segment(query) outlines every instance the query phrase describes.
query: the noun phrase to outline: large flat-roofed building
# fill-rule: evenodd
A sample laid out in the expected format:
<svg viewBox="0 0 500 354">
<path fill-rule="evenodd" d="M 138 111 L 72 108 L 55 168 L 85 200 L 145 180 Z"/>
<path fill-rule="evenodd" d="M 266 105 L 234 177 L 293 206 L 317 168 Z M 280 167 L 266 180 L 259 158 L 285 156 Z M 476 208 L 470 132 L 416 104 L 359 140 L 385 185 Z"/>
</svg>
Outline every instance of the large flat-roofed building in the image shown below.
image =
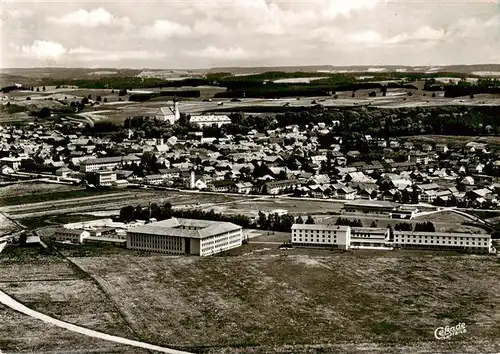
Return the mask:
<svg viewBox="0 0 500 354">
<path fill-rule="evenodd" d="M 190 124 L 191 123 L 201 128 L 207 126 L 211 126 L 215 125 L 220 128 L 222 125 L 231 123 L 231 119 L 226 115 L 201 115 L 197 116 L 191 116 L 190 120 Z"/>
<path fill-rule="evenodd" d="M 94 172 L 103 169 L 111 170 L 120 167 L 124 165 L 129 165 L 133 163 L 138 164 L 142 160 L 138 157 L 133 155 L 126 156 L 108 157 L 89 159 L 85 160 L 80 163 L 80 172 Z"/>
<path fill-rule="evenodd" d="M 396 247 L 419 249 L 433 249 L 456 250 L 465 250 L 478 253 L 495 253 L 495 249 L 492 247 L 491 234 L 476 234 L 454 233 L 424 232 L 400 231 L 395 231 L 393 234 L 393 238 L 392 245 Z"/>
<path fill-rule="evenodd" d="M 88 231 L 81 229 L 69 229 L 61 228 L 55 231 L 54 237 L 56 241 L 66 242 L 79 243 L 81 244 L 85 238 L 89 237 L 90 235 L 89 231 Z"/>
<path fill-rule="evenodd" d="M 347 250 L 351 248 L 364 249 L 362 248 L 372 249 L 376 248 L 381 249 L 389 249 L 395 247 L 412 249 L 445 250 L 467 251 L 475 253 L 496 253 L 495 249 L 492 245 L 491 236 L 488 234 L 472 234 L 428 232 L 398 231 L 393 232 L 392 239 L 389 229 L 379 228 L 352 228 L 349 226 L 344 226 L 316 224 L 294 224 L 292 227 L 292 245 L 296 247 L 335 248 Z"/>
<path fill-rule="evenodd" d="M 131 249 L 172 254 L 180 254 L 206 256 L 214 254 L 238 247 L 242 245 L 242 227 L 233 223 L 201 220 L 174 218 L 158 222 L 155 222 L 127 230 L 127 248 Z"/>
<path fill-rule="evenodd" d="M 330 248 L 349 249 L 351 238 L 351 228 L 348 226 L 343 226 L 328 224 L 294 224 L 292 227 L 292 245 L 301 247 Z"/>
<path fill-rule="evenodd" d="M 361 248 L 366 247 L 371 247 L 369 248 L 378 247 L 385 247 L 389 239 L 390 234 L 389 229 L 385 228 L 351 228 L 351 246 L 356 246 Z"/>
<path fill-rule="evenodd" d="M 391 202 L 387 201 L 371 200 L 356 200 L 351 202 L 345 203 L 343 209 L 347 212 L 354 213 L 377 214 L 383 214 L 387 215 L 392 218 L 405 219 L 412 219 L 418 211 L 418 206 L 403 206 L 396 203 Z"/>
</svg>

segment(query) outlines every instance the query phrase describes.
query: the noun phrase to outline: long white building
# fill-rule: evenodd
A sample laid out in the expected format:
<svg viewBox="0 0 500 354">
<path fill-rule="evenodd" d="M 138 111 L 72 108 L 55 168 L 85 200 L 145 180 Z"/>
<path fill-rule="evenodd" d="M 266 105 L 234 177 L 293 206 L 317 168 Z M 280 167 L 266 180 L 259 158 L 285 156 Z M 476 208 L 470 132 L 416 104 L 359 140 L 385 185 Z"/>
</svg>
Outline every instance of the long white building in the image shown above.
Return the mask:
<svg viewBox="0 0 500 354">
<path fill-rule="evenodd" d="M 231 123 L 231 119 L 226 115 L 200 115 L 196 116 L 191 116 L 190 119 L 190 123 L 191 123 L 198 126 L 198 127 L 202 128 L 206 126 L 211 126 L 215 125 L 220 128 L 222 125 Z"/>
<path fill-rule="evenodd" d="M 475 234 L 453 233 L 425 232 L 399 231 L 395 231 L 393 241 L 391 242 L 395 247 L 419 249 L 431 249 L 454 250 L 465 250 L 478 253 L 496 253 L 495 249 L 493 248 L 490 234 Z"/>
<path fill-rule="evenodd" d="M 299 247 L 331 248 L 348 249 L 352 247 L 359 248 L 394 248 L 465 251 L 477 253 L 496 253 L 495 249 L 492 245 L 491 236 L 488 234 L 474 234 L 427 232 L 399 231 L 393 232 L 392 239 L 388 229 L 378 228 L 352 228 L 348 226 L 327 225 L 319 224 L 294 224 L 292 227 L 292 245 Z"/>
<path fill-rule="evenodd" d="M 348 226 L 344 226 L 321 224 L 294 224 L 292 227 L 292 245 L 302 247 L 330 248 L 349 249 L 351 241 L 351 228 Z"/>
<path fill-rule="evenodd" d="M 131 249 L 172 254 L 180 254 L 206 256 L 214 254 L 238 247 L 242 245 L 242 227 L 232 223 L 201 220 L 174 218 L 158 222 L 155 222 L 127 230 L 127 248 Z"/>
</svg>

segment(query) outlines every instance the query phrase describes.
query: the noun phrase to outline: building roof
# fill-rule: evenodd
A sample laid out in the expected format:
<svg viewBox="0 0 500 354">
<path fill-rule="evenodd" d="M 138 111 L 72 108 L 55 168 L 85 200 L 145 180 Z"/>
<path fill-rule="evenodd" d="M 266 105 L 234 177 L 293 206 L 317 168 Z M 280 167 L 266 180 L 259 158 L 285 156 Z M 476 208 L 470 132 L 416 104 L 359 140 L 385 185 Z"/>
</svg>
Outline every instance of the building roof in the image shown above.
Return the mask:
<svg viewBox="0 0 500 354">
<path fill-rule="evenodd" d="M 81 235 L 84 233 L 88 233 L 88 231 L 80 229 L 71 229 L 61 228 L 57 230 L 56 229 L 56 233 L 61 233 L 75 235 Z"/>
<path fill-rule="evenodd" d="M 335 231 L 339 230 L 342 231 L 346 231 L 351 228 L 348 226 L 329 224 L 293 224 L 292 228 L 290 229 L 295 230 L 328 230 Z"/>
<path fill-rule="evenodd" d="M 212 221 L 192 219 L 172 218 L 167 220 L 152 223 L 129 229 L 128 232 L 133 233 L 137 233 L 150 234 L 162 236 L 173 236 L 187 238 L 193 238 L 202 239 L 223 233 L 240 230 L 242 227 L 233 223 L 225 222 Z M 199 228 L 196 230 L 191 230 L 178 228 L 182 226 Z"/>
</svg>

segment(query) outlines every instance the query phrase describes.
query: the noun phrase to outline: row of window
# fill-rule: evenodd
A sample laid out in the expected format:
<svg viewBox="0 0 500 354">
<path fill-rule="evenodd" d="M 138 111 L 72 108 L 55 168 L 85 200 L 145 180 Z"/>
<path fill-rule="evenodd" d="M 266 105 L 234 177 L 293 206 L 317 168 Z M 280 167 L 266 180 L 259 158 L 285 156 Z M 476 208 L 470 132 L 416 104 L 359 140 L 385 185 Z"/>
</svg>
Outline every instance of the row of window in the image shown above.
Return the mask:
<svg viewBox="0 0 500 354">
<path fill-rule="evenodd" d="M 303 231 L 306 234 L 308 234 L 310 231 L 312 235 L 313 234 L 316 232 L 316 234 L 321 234 L 319 233 L 326 234 L 331 234 L 333 231 L 333 234 L 337 234 L 337 231 L 323 230 L 293 230 L 295 234 L 296 233 L 302 234 Z"/>
<path fill-rule="evenodd" d="M 396 243 L 400 243 L 398 242 L 405 243 L 417 243 L 416 240 L 407 240 L 403 240 L 399 241 L 397 237 L 394 242 Z M 447 244 L 445 240 L 441 241 L 437 240 L 436 239 L 436 244 L 447 245 L 451 245 L 452 241 L 450 241 L 449 240 Z M 480 243 L 482 242 L 478 242 L 477 241 L 477 246 L 488 246 L 488 242 Z M 453 241 L 455 243 L 452 244 L 457 245 L 464 245 L 464 241 Z M 472 242 L 470 243 L 467 241 L 465 241 L 465 245 L 469 245 L 470 244 L 475 247 L 476 243 L 476 242 Z M 433 239 L 432 241 L 431 239 L 430 244 L 434 244 L 434 243 Z M 418 240 L 418 243 L 422 243 L 422 240 Z"/>
<path fill-rule="evenodd" d="M 444 239 L 452 240 L 453 239 L 455 240 L 462 239 L 463 241 L 464 237 L 462 236 L 454 237 L 450 236 L 423 236 L 419 235 L 419 238 L 424 237 L 425 239 L 429 239 L 428 238 L 432 240 L 436 237 L 437 241 L 438 240 L 442 237 Z M 405 238 L 405 237 L 409 238 L 413 237 L 414 240 L 417 236 L 415 235 L 397 235 L 394 237 L 400 237 Z M 469 239 L 472 240 L 480 240 L 484 238 L 480 237 L 465 237 L 465 240 L 468 241 Z"/>
<path fill-rule="evenodd" d="M 314 239 L 310 239 L 310 240 L 306 238 L 304 240 L 301 238 L 292 238 L 293 242 L 311 242 L 315 242 L 315 240 Z M 328 240 L 324 239 L 321 240 L 317 239 L 316 240 L 316 243 L 332 243 L 332 241 L 329 237 Z M 333 241 L 335 243 L 337 242 L 336 238 L 334 238 Z"/>
</svg>

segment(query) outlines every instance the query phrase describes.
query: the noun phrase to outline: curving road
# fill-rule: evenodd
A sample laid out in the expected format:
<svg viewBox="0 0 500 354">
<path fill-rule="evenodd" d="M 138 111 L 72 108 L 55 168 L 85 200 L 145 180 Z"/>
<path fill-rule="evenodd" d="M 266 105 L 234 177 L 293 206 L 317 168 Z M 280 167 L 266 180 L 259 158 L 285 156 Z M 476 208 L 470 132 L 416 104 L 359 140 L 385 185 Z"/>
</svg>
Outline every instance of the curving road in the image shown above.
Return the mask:
<svg viewBox="0 0 500 354">
<path fill-rule="evenodd" d="M 141 348 L 169 354 L 192 354 L 187 352 L 175 350 L 137 341 L 115 336 L 92 330 L 65 322 L 51 317 L 31 309 L 18 302 L 0 290 L 0 303 L 14 310 L 47 323 L 78 333 L 88 336 L 117 343 Z"/>
</svg>

